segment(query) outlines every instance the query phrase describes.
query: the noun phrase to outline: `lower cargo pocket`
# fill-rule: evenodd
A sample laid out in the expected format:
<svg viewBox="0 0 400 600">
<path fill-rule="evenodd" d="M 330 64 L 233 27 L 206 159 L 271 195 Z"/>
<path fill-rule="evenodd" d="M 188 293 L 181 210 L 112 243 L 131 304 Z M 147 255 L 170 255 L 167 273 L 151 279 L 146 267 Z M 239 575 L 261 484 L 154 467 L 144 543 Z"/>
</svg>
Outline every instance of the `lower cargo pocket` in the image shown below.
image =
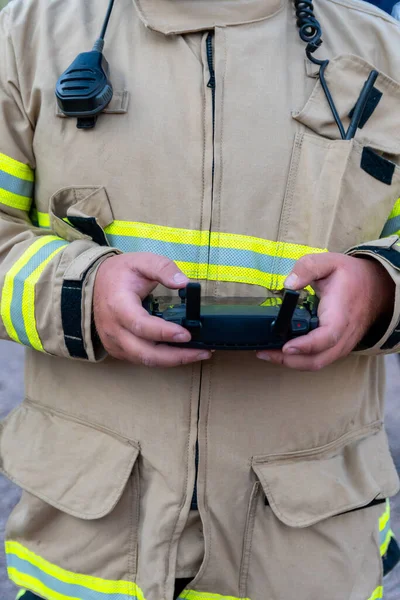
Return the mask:
<svg viewBox="0 0 400 600">
<path fill-rule="evenodd" d="M 368 600 L 377 598 L 382 584 L 382 565 L 379 536 L 379 521 L 386 506 L 378 501 L 396 493 L 398 487 L 397 476 L 390 456 L 384 431 L 376 424 L 354 436 L 344 438 L 323 448 L 277 456 L 259 456 L 253 458 L 253 469 L 257 478 L 249 506 L 244 545 L 241 578 L 241 595 L 252 600 L 264 600 L 268 598 L 283 600 L 338 600 Z"/>
<path fill-rule="evenodd" d="M 22 499 L 10 516 L 6 532 L 6 550 L 9 575 L 16 584 L 31 590 L 43 597 L 64 597 L 83 598 L 82 591 L 86 588 L 92 591 L 133 590 L 136 577 L 140 490 L 137 458 L 140 450 L 136 444 L 111 432 L 95 428 L 26 401 L 2 423 L 0 430 L 0 455 L 2 472 L 23 489 Z"/>
</svg>

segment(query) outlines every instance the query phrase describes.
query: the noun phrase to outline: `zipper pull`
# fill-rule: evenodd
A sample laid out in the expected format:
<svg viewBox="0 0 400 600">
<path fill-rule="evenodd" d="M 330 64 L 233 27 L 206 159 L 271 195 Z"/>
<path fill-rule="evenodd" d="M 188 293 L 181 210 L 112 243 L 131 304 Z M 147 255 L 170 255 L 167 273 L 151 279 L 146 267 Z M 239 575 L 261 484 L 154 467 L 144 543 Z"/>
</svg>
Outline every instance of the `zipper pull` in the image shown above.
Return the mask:
<svg viewBox="0 0 400 600">
<path fill-rule="evenodd" d="M 215 75 L 213 60 L 213 46 L 212 48 L 213 33 L 209 31 L 206 41 L 207 59 L 210 76 L 207 86 L 208 88 L 215 89 L 216 86 Z"/>
</svg>

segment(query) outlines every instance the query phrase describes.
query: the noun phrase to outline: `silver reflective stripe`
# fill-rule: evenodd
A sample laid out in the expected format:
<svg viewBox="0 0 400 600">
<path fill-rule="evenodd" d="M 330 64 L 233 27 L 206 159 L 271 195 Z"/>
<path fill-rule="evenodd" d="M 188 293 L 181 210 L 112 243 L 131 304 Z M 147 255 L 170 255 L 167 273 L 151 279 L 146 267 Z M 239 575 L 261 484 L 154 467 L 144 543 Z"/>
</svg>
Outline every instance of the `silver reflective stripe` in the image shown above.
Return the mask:
<svg viewBox="0 0 400 600">
<path fill-rule="evenodd" d="M 383 229 L 380 237 L 383 238 L 383 237 L 387 237 L 396 233 L 400 230 L 400 216 L 396 216 L 388 220 L 385 225 Z"/>
<path fill-rule="evenodd" d="M 34 182 L 25 180 L 0 170 L 0 188 L 6 191 L 17 195 L 26 197 L 31 198 L 33 194 Z"/>
</svg>

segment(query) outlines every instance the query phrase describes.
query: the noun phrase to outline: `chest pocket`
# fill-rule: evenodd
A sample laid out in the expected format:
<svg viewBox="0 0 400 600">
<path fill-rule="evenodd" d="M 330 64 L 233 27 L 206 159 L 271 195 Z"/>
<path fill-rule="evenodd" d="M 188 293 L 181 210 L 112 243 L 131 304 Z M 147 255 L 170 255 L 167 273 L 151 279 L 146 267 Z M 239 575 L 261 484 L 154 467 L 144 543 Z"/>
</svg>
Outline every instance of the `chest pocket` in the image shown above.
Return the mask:
<svg viewBox="0 0 400 600">
<path fill-rule="evenodd" d="M 295 137 L 291 164 L 279 230 L 279 241 L 290 242 L 341 252 L 360 242 L 377 239 L 388 231 L 387 222 L 390 216 L 393 224 L 397 208 L 396 203 L 400 195 L 400 169 L 397 164 L 400 158 L 400 84 L 380 72 L 354 140 L 342 140 L 319 80 L 316 84 L 311 96 L 302 110 L 293 114 L 293 118 L 301 125 Z M 326 79 L 345 129 L 350 124 L 350 116 L 365 81 L 374 67 L 357 56 L 343 55 L 331 61 L 326 71 Z"/>
</svg>

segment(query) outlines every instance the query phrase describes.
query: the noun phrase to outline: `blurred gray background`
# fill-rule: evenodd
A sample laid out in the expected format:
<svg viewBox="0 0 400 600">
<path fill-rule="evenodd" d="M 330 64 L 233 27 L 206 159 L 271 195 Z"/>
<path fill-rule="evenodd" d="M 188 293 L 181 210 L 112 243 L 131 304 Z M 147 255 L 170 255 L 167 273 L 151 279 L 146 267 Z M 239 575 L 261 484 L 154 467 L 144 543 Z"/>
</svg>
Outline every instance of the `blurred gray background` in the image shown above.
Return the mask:
<svg viewBox="0 0 400 600">
<path fill-rule="evenodd" d="M 0 420 L 23 399 L 23 349 L 16 344 L 0 341 Z M 387 411 L 386 424 L 389 435 L 392 451 L 399 474 L 400 472 L 400 356 L 389 356 L 387 359 L 388 377 L 387 402 Z M 16 593 L 14 586 L 8 581 L 5 566 L 5 560 L 2 540 L 4 536 L 4 527 L 7 516 L 11 511 L 18 499 L 18 490 L 0 475 L 0 600 L 14 600 Z M 385 600 L 400 600 L 400 565 L 385 580 Z M 393 529 L 400 540 L 400 494 L 392 502 Z"/>
</svg>

